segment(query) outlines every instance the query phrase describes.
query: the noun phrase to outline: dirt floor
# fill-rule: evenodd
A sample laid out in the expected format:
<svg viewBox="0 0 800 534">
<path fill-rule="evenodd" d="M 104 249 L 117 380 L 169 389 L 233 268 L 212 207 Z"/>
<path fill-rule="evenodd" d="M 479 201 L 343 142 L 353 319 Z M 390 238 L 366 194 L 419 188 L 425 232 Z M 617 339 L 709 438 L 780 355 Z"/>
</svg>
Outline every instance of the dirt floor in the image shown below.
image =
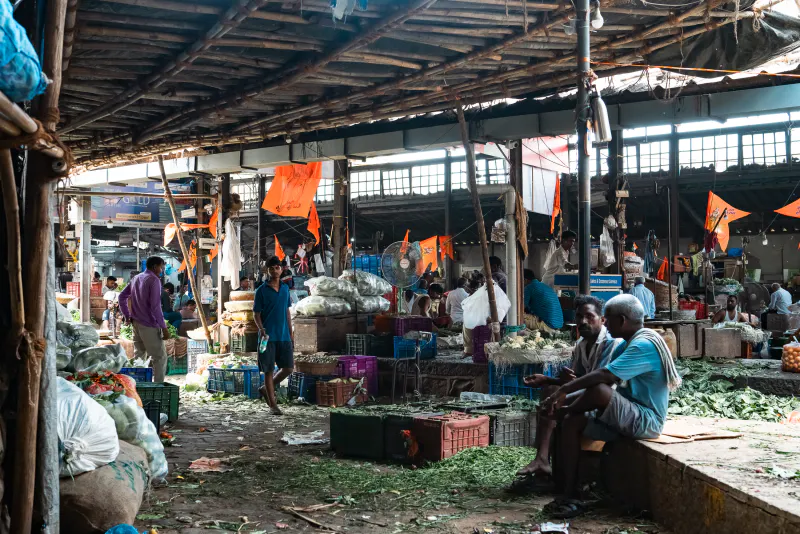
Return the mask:
<svg viewBox="0 0 800 534">
<path fill-rule="evenodd" d="M 270 533 L 331 530 L 354 533 L 379 532 L 527 533 L 537 531 L 540 523 L 548 521 L 541 511 L 552 495 L 516 495 L 506 491 L 515 471 L 533 457 L 530 449 L 507 448 L 495 452 L 503 458 L 491 467 L 454 463 L 439 465 L 439 471 L 336 458 L 326 445 L 286 445 L 280 441 L 286 432 L 328 431 L 328 410 L 311 406 L 285 406 L 285 416 L 270 416 L 263 403 L 236 397 L 220 399 L 205 393 L 182 394 L 180 420 L 166 429 L 175 439 L 166 450 L 170 471 L 166 485 L 154 486 L 138 515 L 136 525 L 141 530 L 152 527 L 161 532 L 197 532 L 212 529 L 234 532 Z M 584 517 L 570 521 L 569 533 L 614 534 L 638 532 L 667 533 L 647 519 L 626 516 L 615 511 L 599 509 Z M 201 457 L 220 459 L 224 472 L 199 472 L 188 469 L 190 464 Z"/>
</svg>

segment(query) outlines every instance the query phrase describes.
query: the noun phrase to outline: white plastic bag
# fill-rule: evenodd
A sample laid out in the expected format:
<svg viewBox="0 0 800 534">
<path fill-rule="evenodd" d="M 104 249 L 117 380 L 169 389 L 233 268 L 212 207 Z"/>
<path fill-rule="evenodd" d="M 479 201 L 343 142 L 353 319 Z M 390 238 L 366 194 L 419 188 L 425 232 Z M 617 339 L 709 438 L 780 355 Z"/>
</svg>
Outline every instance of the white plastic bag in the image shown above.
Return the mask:
<svg viewBox="0 0 800 534">
<path fill-rule="evenodd" d="M 107 371 L 114 373 L 118 373 L 122 367 L 126 366 L 128 362 L 127 355 L 123 346 L 116 344 L 87 348 L 76 352 L 73 351 L 74 356 L 69 367 L 77 373 L 81 372 L 96 373 Z"/>
<path fill-rule="evenodd" d="M 376 313 L 388 311 L 390 305 L 389 301 L 380 296 L 359 296 L 356 300 L 356 309 L 361 313 Z"/>
<path fill-rule="evenodd" d="M 303 284 L 308 287 L 312 296 L 337 297 L 352 302 L 357 298 L 358 292 L 355 285 L 345 280 L 341 280 L 334 278 L 322 276 L 310 279 Z"/>
<path fill-rule="evenodd" d="M 472 329 L 478 326 L 483 326 L 487 324 L 487 319 L 491 316 L 487 286 L 484 285 L 467 298 L 462 301 L 463 317 L 463 323 L 465 328 Z M 493 283 L 498 317 L 498 321 L 502 321 L 510 308 L 511 304 L 508 298 L 498 284 L 489 279 L 487 283 L 489 282 Z"/>
<path fill-rule="evenodd" d="M 614 246 L 613 241 L 607 227 L 604 224 L 602 233 L 600 237 L 599 263 L 602 268 L 605 268 L 613 264 L 616 260 L 614 252 Z"/>
<path fill-rule="evenodd" d="M 78 387 L 59 376 L 57 380 L 57 402 L 58 416 L 57 431 L 59 443 L 59 454 L 60 476 L 68 477 L 91 471 L 115 460 L 119 452 L 119 444 L 114 421 L 104 409 Z"/>
<path fill-rule="evenodd" d="M 359 271 L 345 270 L 339 278 L 355 284 L 359 295 L 364 296 L 382 296 L 392 291 L 392 285 L 387 281 L 380 277 L 365 271 Z"/>
<path fill-rule="evenodd" d="M 326 316 L 347 314 L 352 312 L 352 308 L 349 302 L 343 299 L 336 297 L 310 296 L 299 301 L 294 310 L 300 315 L 309 316 Z"/>
</svg>

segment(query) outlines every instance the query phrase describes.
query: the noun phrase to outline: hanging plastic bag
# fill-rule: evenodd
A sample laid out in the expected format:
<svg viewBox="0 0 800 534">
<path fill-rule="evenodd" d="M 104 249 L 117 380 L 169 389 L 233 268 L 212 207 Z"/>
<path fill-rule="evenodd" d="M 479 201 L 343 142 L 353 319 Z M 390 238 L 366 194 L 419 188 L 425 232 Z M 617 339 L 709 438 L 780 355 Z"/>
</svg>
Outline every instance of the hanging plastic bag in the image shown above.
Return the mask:
<svg viewBox="0 0 800 534">
<path fill-rule="evenodd" d="M 605 268 L 613 264 L 616 260 L 614 252 L 614 244 L 608 229 L 604 224 L 602 233 L 600 237 L 599 263 L 602 268 Z"/>
<path fill-rule="evenodd" d="M 59 443 L 59 458 L 60 476 L 68 477 L 94 470 L 115 460 L 119 452 L 119 444 L 114 421 L 104 409 L 76 386 L 59 377 L 57 381 L 57 406 L 58 414 L 57 431 Z"/>
<path fill-rule="evenodd" d="M 487 324 L 487 320 L 491 315 L 488 292 L 487 287 L 484 285 L 467 298 L 462 301 L 462 307 L 464 315 L 463 322 L 465 328 L 473 329 L 477 326 L 483 326 Z M 511 306 L 509 299 L 500 287 L 490 279 L 494 286 L 495 298 L 498 316 L 498 321 L 502 322 Z"/>
</svg>

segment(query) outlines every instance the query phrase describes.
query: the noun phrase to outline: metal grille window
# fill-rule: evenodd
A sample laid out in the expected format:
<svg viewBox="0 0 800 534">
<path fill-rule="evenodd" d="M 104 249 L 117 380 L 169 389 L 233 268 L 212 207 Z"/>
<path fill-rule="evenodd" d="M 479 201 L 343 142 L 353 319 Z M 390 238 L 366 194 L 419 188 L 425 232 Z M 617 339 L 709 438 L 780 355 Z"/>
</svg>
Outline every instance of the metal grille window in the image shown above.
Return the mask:
<svg viewBox="0 0 800 534">
<path fill-rule="evenodd" d="M 334 195 L 334 182 L 331 178 L 331 180 L 322 179 L 319 183 L 315 196 L 314 201 L 318 203 L 327 202 L 332 202 Z"/>
<path fill-rule="evenodd" d="M 258 208 L 260 204 L 258 196 L 258 181 L 254 179 L 246 181 L 234 182 L 231 185 L 231 193 L 235 193 L 238 194 L 243 205 L 243 210 L 253 210 Z"/>
<path fill-rule="evenodd" d="M 681 168 L 685 169 L 714 167 L 717 172 L 722 172 L 738 164 L 738 136 L 734 134 L 701 137 L 679 139 L 679 164 Z"/>
<path fill-rule="evenodd" d="M 781 163 L 786 163 L 786 137 L 784 131 L 777 131 L 742 135 L 742 141 L 743 165 L 757 164 L 769 166 Z"/>
<path fill-rule="evenodd" d="M 407 195 L 411 193 L 409 175 L 409 168 L 401 169 L 386 171 L 383 172 L 383 179 L 384 195 Z"/>
<path fill-rule="evenodd" d="M 509 182 L 509 171 L 507 161 L 504 159 L 487 159 L 487 169 L 489 181 L 490 184 L 504 184 Z"/>
<path fill-rule="evenodd" d="M 467 182 L 466 161 L 453 161 L 451 165 L 451 190 L 463 189 L 467 189 Z"/>
<path fill-rule="evenodd" d="M 623 159 L 623 171 L 627 174 L 639 174 L 638 165 L 637 145 L 628 145 L 624 146 Z"/>
<path fill-rule="evenodd" d="M 792 128 L 791 131 L 791 148 L 790 146 L 791 154 L 792 159 L 800 159 L 800 129 L 796 129 Z"/>
<path fill-rule="evenodd" d="M 435 165 L 430 165 L 416 166 L 411 168 L 411 173 L 412 193 L 417 194 L 429 194 L 444 191 L 445 179 L 445 164 L 437 164 Z"/>
<path fill-rule="evenodd" d="M 663 171 L 669 171 L 669 141 L 657 141 L 649 143 L 643 143 L 639 145 L 640 161 L 640 170 L 641 174 Z"/>
<path fill-rule="evenodd" d="M 351 199 L 373 197 L 379 197 L 381 193 L 381 171 L 364 171 L 362 172 L 351 173 L 350 180 Z"/>
</svg>

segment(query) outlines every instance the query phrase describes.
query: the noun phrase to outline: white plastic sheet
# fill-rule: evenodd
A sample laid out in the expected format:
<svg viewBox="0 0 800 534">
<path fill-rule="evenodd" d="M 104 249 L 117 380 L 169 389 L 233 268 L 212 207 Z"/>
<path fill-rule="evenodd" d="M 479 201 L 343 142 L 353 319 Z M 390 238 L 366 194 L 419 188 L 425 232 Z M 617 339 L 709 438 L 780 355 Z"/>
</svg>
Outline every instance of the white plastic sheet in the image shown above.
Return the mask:
<svg viewBox="0 0 800 534">
<path fill-rule="evenodd" d="M 485 284 L 467 298 L 462 301 L 462 306 L 464 314 L 463 322 L 465 328 L 472 329 L 478 326 L 483 326 L 487 324 L 487 320 L 491 315 L 487 286 Z M 498 284 L 489 279 L 486 283 L 493 283 L 498 317 L 498 321 L 502 322 L 511 306 L 509 299 Z"/>
<path fill-rule="evenodd" d="M 59 377 L 57 381 L 57 397 L 58 419 L 57 431 L 59 443 L 60 476 L 68 477 L 91 471 L 115 460 L 119 452 L 119 444 L 114 422 L 104 408 L 98 404 L 78 387 Z"/>
</svg>

